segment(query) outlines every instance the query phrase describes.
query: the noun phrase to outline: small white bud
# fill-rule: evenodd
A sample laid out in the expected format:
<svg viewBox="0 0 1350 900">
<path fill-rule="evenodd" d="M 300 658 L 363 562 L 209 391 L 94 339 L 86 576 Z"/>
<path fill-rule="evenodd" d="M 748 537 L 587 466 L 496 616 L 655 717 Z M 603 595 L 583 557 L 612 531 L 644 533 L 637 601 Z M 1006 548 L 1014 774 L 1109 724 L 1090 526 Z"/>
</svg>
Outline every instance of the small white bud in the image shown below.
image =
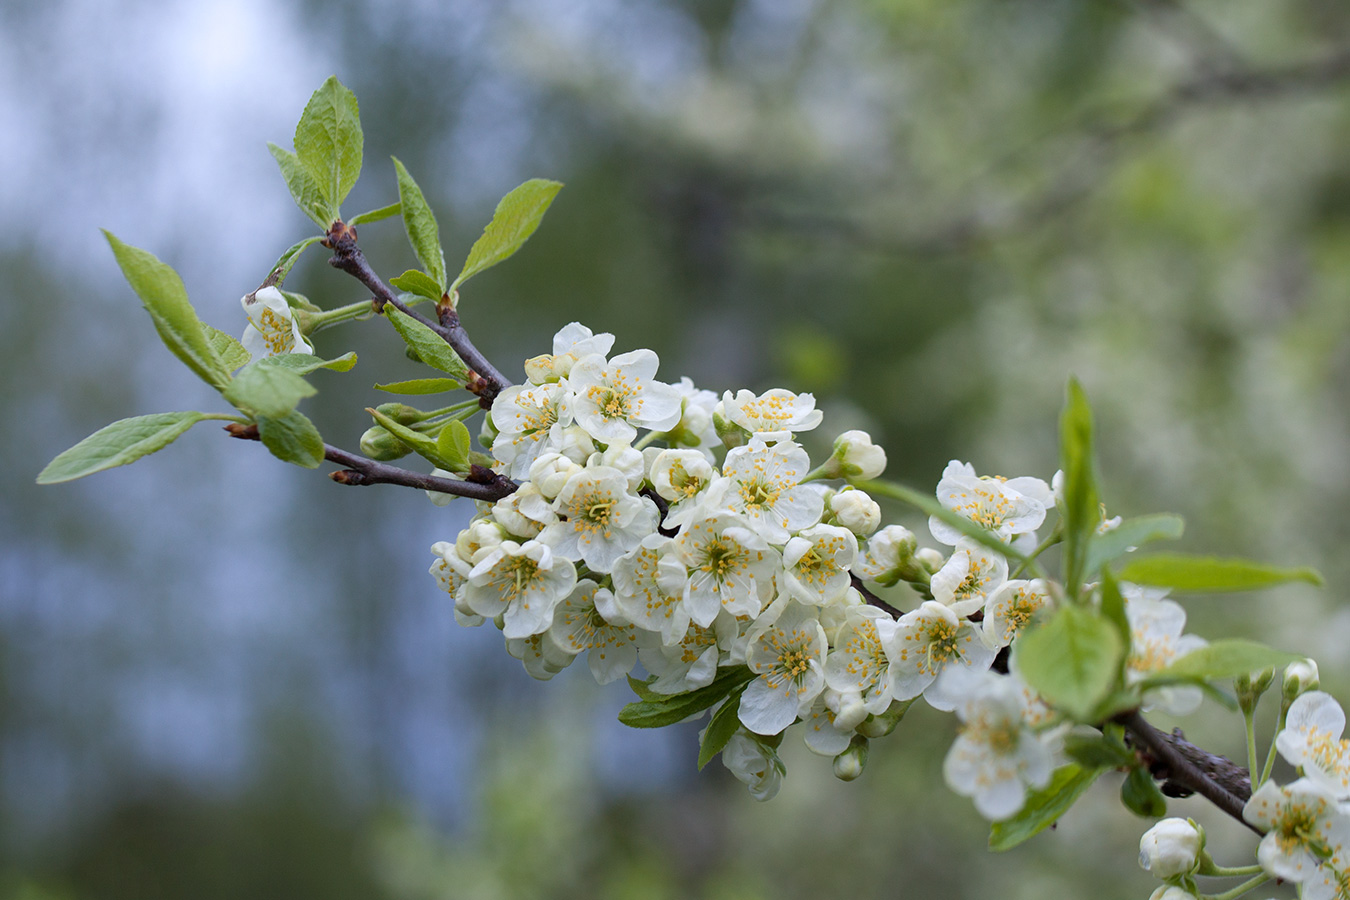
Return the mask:
<svg viewBox="0 0 1350 900">
<path fill-rule="evenodd" d="M 1193 873 L 1199 865 L 1201 851 L 1204 843 L 1203 835 L 1191 820 L 1173 817 L 1164 819 L 1145 832 L 1140 841 L 1140 866 L 1161 880 Z"/>
<path fill-rule="evenodd" d="M 1286 701 L 1291 701 L 1302 694 L 1319 688 L 1320 682 L 1318 667 L 1314 660 L 1309 658 L 1302 661 L 1293 663 L 1286 667 L 1283 674 L 1282 689 L 1283 696 Z"/>
<path fill-rule="evenodd" d="M 879 504 L 863 491 L 854 489 L 845 489 L 834 494 L 829 498 L 828 505 L 838 524 L 852 532 L 859 537 L 867 537 L 879 527 L 881 519 L 881 510 Z"/>
<path fill-rule="evenodd" d="M 567 481 L 574 473 L 581 471 L 582 467 L 562 453 L 549 452 L 540 455 L 530 467 L 528 478 L 545 498 L 551 500 L 555 499 Z"/>
<path fill-rule="evenodd" d="M 835 441 L 833 454 L 842 464 L 842 475 L 847 478 L 857 478 L 870 479 L 878 477 L 884 472 L 887 460 L 884 449 L 874 444 L 866 432 L 859 430 L 850 430 L 840 435 Z"/>
<path fill-rule="evenodd" d="M 933 548 L 921 548 L 915 552 L 914 557 L 928 572 L 935 573 L 941 569 L 946 563 L 946 557 L 939 551 Z"/>
<path fill-rule="evenodd" d="M 846 782 L 854 780 L 862 774 L 867 761 L 869 750 L 869 742 L 867 738 L 860 735 L 855 735 L 847 749 L 835 757 L 833 763 L 833 773 L 836 778 Z"/>
</svg>

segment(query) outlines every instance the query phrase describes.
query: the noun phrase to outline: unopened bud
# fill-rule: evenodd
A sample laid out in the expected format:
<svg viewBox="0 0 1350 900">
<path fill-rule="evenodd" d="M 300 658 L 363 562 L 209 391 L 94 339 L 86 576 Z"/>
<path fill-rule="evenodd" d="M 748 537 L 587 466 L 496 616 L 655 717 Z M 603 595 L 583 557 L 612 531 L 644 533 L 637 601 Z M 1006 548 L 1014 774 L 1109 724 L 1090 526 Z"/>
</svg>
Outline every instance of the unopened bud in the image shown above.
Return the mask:
<svg viewBox="0 0 1350 900">
<path fill-rule="evenodd" d="M 1258 700 L 1273 683 L 1275 672 L 1273 667 L 1256 672 L 1239 675 L 1235 679 L 1235 689 L 1240 707 L 1248 713 L 1255 709 Z"/>
<path fill-rule="evenodd" d="M 745 445 L 750 435 L 748 431 L 726 418 L 721 411 L 722 407 L 720 403 L 713 415 L 713 426 L 719 438 L 727 448 L 733 448 Z"/>
<path fill-rule="evenodd" d="M 857 730 L 860 735 L 870 738 L 878 738 L 890 734 L 897 726 L 914 700 L 893 701 L 887 710 L 881 713 L 872 715 L 858 725 Z"/>
<path fill-rule="evenodd" d="M 914 559 L 930 574 L 935 573 L 941 569 L 946 562 L 946 557 L 939 551 L 933 548 L 921 548 L 914 555 Z"/>
<path fill-rule="evenodd" d="M 1282 686 L 1282 695 L 1286 703 L 1291 702 L 1302 694 L 1319 688 L 1320 682 L 1318 667 L 1314 660 L 1310 658 L 1290 664 L 1284 670 Z"/>
<path fill-rule="evenodd" d="M 827 505 L 832 513 L 834 522 L 852 532 L 859 537 L 864 537 L 874 532 L 881 523 L 881 510 L 876 501 L 863 491 L 854 489 L 844 489 L 829 497 Z"/>
<path fill-rule="evenodd" d="M 835 441 L 832 459 L 838 461 L 840 470 L 839 477 L 870 479 L 878 477 L 884 472 L 886 465 L 886 457 L 884 449 L 874 444 L 866 432 L 858 430 L 851 430 L 840 435 Z"/>
<path fill-rule="evenodd" d="M 843 781 L 853 781 L 861 775 L 865 767 L 869 752 L 869 739 L 861 735 L 855 735 L 852 739 L 848 748 L 834 758 L 833 765 L 833 772 L 835 777 Z"/>
<path fill-rule="evenodd" d="M 396 402 L 392 402 L 378 405 L 375 410 L 392 419 L 399 424 L 410 426 L 420 422 L 425 416 L 423 412 L 407 404 Z"/>
<path fill-rule="evenodd" d="M 1140 866 L 1159 879 L 1166 879 L 1181 875 L 1193 874 L 1199 866 L 1201 852 L 1204 847 L 1204 832 L 1191 820 L 1173 817 L 1161 820 L 1143 835 L 1140 842 Z"/>
<path fill-rule="evenodd" d="M 361 437 L 359 444 L 359 449 L 367 458 L 378 461 L 389 461 L 401 458 L 412 451 L 384 427 L 376 425 L 366 430 Z"/>
</svg>

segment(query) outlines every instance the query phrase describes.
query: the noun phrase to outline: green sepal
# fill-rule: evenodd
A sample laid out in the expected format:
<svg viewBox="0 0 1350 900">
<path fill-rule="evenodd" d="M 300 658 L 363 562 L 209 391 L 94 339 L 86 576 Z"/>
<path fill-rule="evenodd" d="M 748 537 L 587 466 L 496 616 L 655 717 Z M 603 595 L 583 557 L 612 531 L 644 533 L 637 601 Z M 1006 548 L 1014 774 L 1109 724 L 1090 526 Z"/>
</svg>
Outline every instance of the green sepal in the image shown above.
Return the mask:
<svg viewBox="0 0 1350 900">
<path fill-rule="evenodd" d="M 1100 522 L 1100 510 L 1093 455 L 1093 424 L 1091 410 L 1083 390 L 1075 378 L 1069 380 L 1066 403 L 1061 416 L 1061 464 L 1063 472 L 1063 493 L 1064 583 L 1072 598 L 1076 599 L 1086 570 L 1088 548 Z"/>
<path fill-rule="evenodd" d="M 392 158 L 396 169 L 402 216 L 406 232 L 415 255 L 437 288 L 433 299 L 438 299 L 446 293 L 447 272 L 443 251 L 440 242 L 438 224 L 419 186 L 397 158 Z"/>
<path fill-rule="evenodd" d="M 1069 733 L 1064 738 L 1063 748 L 1066 754 L 1077 763 L 1086 768 L 1105 769 L 1120 769 L 1133 766 L 1137 763 L 1136 753 L 1117 738 L 1109 737 L 1104 734 L 1087 734 Z"/>
<path fill-rule="evenodd" d="M 697 766 L 700 771 L 719 753 L 723 750 L 731 738 L 740 729 L 739 712 L 740 700 L 748 683 L 735 688 L 714 714 L 704 732 L 698 758 Z"/>
<path fill-rule="evenodd" d="M 263 358 L 244 367 L 222 393 L 225 399 L 246 414 L 279 419 L 294 409 L 302 399 L 316 394 L 317 390 L 296 373 L 281 365 L 270 364 L 270 358 Z"/>
<path fill-rule="evenodd" d="M 1187 683 L 1230 678 L 1268 668 L 1281 667 L 1305 658 L 1301 655 L 1277 650 L 1256 642 L 1244 639 L 1227 639 L 1214 642 L 1185 654 L 1169 666 L 1142 679 L 1137 686 L 1142 689 L 1177 683 Z"/>
<path fill-rule="evenodd" d="M 1020 564 L 1030 564 L 1032 560 L 993 533 L 941 505 L 934 496 L 922 493 L 895 482 L 883 481 L 854 482 L 855 487 L 872 495 L 886 496 L 914 506 L 926 514 L 937 518 L 978 543 Z"/>
<path fill-rule="evenodd" d="M 197 375 L 219 391 L 231 380 L 228 371 L 217 356 L 176 272 L 149 252 L 124 243 L 105 229 L 104 234 L 127 281 L 140 298 L 164 344 Z"/>
<path fill-rule="evenodd" d="M 202 322 L 202 328 L 208 342 L 227 372 L 231 372 L 249 363 L 252 357 L 242 343 L 231 335 Z"/>
<path fill-rule="evenodd" d="M 543 179 L 531 179 L 511 191 L 498 203 L 492 219 L 471 249 L 461 272 L 450 287 L 451 293 L 471 277 L 505 260 L 515 253 L 536 230 L 556 195 L 563 185 L 559 182 Z"/>
<path fill-rule="evenodd" d="M 276 418 L 259 415 L 256 419 L 262 444 L 277 458 L 307 468 L 316 468 L 323 462 L 325 450 L 323 439 L 311 421 L 297 410 L 292 410 L 284 415 Z"/>
<path fill-rule="evenodd" d="M 284 252 L 272 268 L 266 281 L 280 288 L 303 252 L 309 247 L 323 240 L 323 236 L 312 236 L 301 240 L 293 245 Z"/>
<path fill-rule="evenodd" d="M 278 165 L 289 190 L 298 208 L 326 232 L 334 221 L 338 219 L 337 209 L 326 200 L 320 188 L 306 168 L 295 154 L 275 144 L 269 142 L 267 146 Z"/>
<path fill-rule="evenodd" d="M 1325 583 L 1320 573 L 1309 567 L 1283 568 L 1241 558 L 1221 558 L 1173 554 L 1160 554 L 1131 560 L 1119 573 L 1120 580 L 1167 588 L 1177 592 L 1215 593 L 1253 590 L 1296 581 L 1321 586 Z"/>
<path fill-rule="evenodd" d="M 442 393 L 456 389 L 461 386 L 461 382 L 448 378 L 427 378 L 410 380 L 386 384 L 374 384 L 375 389 L 389 393 L 405 395 L 420 395 Z"/>
<path fill-rule="evenodd" d="M 130 463 L 159 450 L 171 443 L 198 422 L 210 417 L 206 414 L 192 411 L 153 414 L 120 420 L 105 426 L 57 456 L 37 475 L 37 484 L 52 484 L 74 480 L 101 471 Z"/>
<path fill-rule="evenodd" d="M 1093 534 L 1089 542 L 1083 578 L 1090 580 L 1107 563 L 1119 557 L 1132 548 L 1157 540 L 1178 540 L 1184 532 L 1184 519 L 1172 514 L 1157 514 L 1126 519 L 1109 531 Z"/>
<path fill-rule="evenodd" d="M 1112 691 L 1118 679 L 1125 652 L 1124 643 L 1115 625 L 1103 615 L 1089 608 L 1064 605 L 1043 623 L 1019 635 L 1014 644 L 1015 667 L 1029 686 L 1045 700 L 1077 721 L 1090 723 L 1094 708 Z"/>
<path fill-rule="evenodd" d="M 367 409 L 374 419 L 395 437 L 406 445 L 414 452 L 431 462 L 439 468 L 454 472 L 461 472 L 467 469 L 465 461 L 446 457 L 440 451 L 438 441 L 430 437 L 401 424 L 392 418 L 374 409 Z"/>
<path fill-rule="evenodd" d="M 438 454 L 444 459 L 453 464 L 441 467 L 456 473 L 467 473 L 470 467 L 469 458 L 471 447 L 471 437 L 467 428 L 460 419 L 452 419 L 442 428 L 437 440 Z"/>
<path fill-rule="evenodd" d="M 468 379 L 468 367 L 442 338 L 424 324 L 403 313 L 391 304 L 386 304 L 384 311 L 386 316 L 402 336 L 410 351 L 423 363 L 455 377 L 462 383 Z"/>
<path fill-rule="evenodd" d="M 992 824 L 989 841 L 990 849 L 997 852 L 1009 850 L 1034 836 L 1057 821 L 1107 769 L 1082 767 L 1076 763 L 1060 767 L 1053 773 L 1048 784 L 1029 793 L 1021 810 L 1011 818 Z"/>
<path fill-rule="evenodd" d="M 420 270 L 412 269 L 406 271 L 401 275 L 390 279 L 390 284 L 402 291 L 438 302 L 443 295 L 444 289 L 443 285 L 439 284 L 430 276 Z"/>
<path fill-rule="evenodd" d="M 757 676 L 745 666 L 737 666 L 722 672 L 708 685 L 690 692 L 663 697 L 660 701 L 641 701 L 627 704 L 620 712 L 618 718 L 621 723 L 636 728 L 649 728 L 662 727 L 682 721 L 710 707 L 734 690 L 748 683 Z"/>
<path fill-rule="evenodd" d="M 354 226 L 383 220 L 398 215 L 401 211 L 401 204 L 397 202 L 384 207 L 358 214 L 350 219 L 347 224 Z"/>
<path fill-rule="evenodd" d="M 1142 766 L 1136 766 L 1130 770 L 1121 786 L 1120 793 L 1121 800 L 1124 806 L 1139 816 L 1149 818 L 1161 818 L 1167 815 L 1167 802 L 1147 768 Z"/>
<path fill-rule="evenodd" d="M 359 109 L 355 95 L 338 81 L 337 76 L 330 76 L 310 98 L 296 127 L 294 138 L 295 154 L 337 219 L 340 205 L 358 179 L 362 166 L 363 136 L 359 119 Z"/>
</svg>

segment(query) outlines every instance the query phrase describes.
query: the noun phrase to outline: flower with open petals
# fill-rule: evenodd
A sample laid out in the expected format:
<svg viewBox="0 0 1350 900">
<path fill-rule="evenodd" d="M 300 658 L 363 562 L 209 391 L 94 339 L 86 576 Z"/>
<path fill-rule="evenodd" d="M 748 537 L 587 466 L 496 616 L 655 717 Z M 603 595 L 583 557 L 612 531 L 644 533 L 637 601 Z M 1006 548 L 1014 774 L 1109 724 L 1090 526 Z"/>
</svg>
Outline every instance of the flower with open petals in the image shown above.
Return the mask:
<svg viewBox="0 0 1350 900">
<path fill-rule="evenodd" d="M 1053 497 L 1043 480 L 1032 478 L 1005 479 L 978 475 L 970 464 L 952 460 L 945 469 L 937 488 L 937 498 L 941 505 L 1005 540 L 1011 540 L 1013 536 L 1034 532 L 1043 523 L 1047 510 L 1047 502 Z M 929 528 L 935 540 L 953 546 L 965 535 L 935 516 L 929 519 Z"/>
<path fill-rule="evenodd" d="M 653 692 L 664 694 L 684 693 L 710 684 L 714 680 L 719 665 L 727 651 L 740 635 L 736 617 L 726 612 L 718 615 L 711 626 L 704 627 L 692 622 L 676 644 L 640 647 L 638 653 L 643 667 L 657 678 L 649 686 Z"/>
<path fill-rule="evenodd" d="M 665 449 L 656 455 L 651 465 L 650 478 L 653 488 L 659 496 L 668 501 L 669 507 L 665 517 L 665 525 L 673 529 L 680 528 L 694 516 L 699 503 L 707 490 L 718 477 L 715 469 L 701 452 L 691 449 Z"/>
<path fill-rule="evenodd" d="M 857 557 L 857 541 L 852 532 L 837 526 L 818 524 L 802 530 L 785 544 L 783 551 L 783 589 L 801 602 L 821 606 L 841 600 L 850 587 L 850 568 Z"/>
<path fill-rule="evenodd" d="M 1330 789 L 1340 801 L 1350 800 L 1350 741 L 1341 738 L 1347 720 L 1342 707 L 1331 695 L 1321 691 L 1312 691 L 1299 696 L 1288 709 L 1285 727 L 1276 738 L 1276 746 L 1283 757 L 1292 764 L 1301 768 L 1306 777 Z"/>
<path fill-rule="evenodd" d="M 685 637 L 691 619 L 684 603 L 684 589 L 687 579 L 687 570 L 674 552 L 674 539 L 653 533 L 642 540 L 641 545 L 615 562 L 612 574 L 615 602 L 623 616 L 639 628 L 660 634 L 663 645 L 675 645 Z"/>
<path fill-rule="evenodd" d="M 492 454 L 511 478 L 522 478 L 526 476 L 535 460 L 547 450 L 561 450 L 561 430 L 571 424 L 570 400 L 564 386 L 557 384 L 510 386 L 499 394 L 492 406 L 492 421 L 499 432 L 492 444 Z"/>
<path fill-rule="evenodd" d="M 268 356 L 287 353 L 312 354 L 313 350 L 305 340 L 301 332 L 300 325 L 282 292 L 274 286 L 267 286 L 240 299 L 249 322 L 240 341 L 254 360 Z"/>
<path fill-rule="evenodd" d="M 705 501 L 709 509 L 727 509 L 744 515 L 751 528 L 772 544 L 786 543 L 790 534 L 819 522 L 824 503 L 822 496 L 810 487 L 799 483 L 809 470 L 809 457 L 799 445 L 785 441 L 770 445 L 756 438 L 749 445 L 729 450 L 722 469 L 723 479 Z"/>
<path fill-rule="evenodd" d="M 1256 858 L 1265 872 L 1275 877 L 1300 884 L 1303 900 L 1339 900 L 1345 896 L 1340 875 L 1350 863 L 1350 816 L 1343 812 L 1331 790 L 1304 777 L 1284 787 L 1269 780 L 1255 792 L 1243 808 L 1243 819 L 1266 832 L 1258 847 Z"/>
<path fill-rule="evenodd" d="M 470 571 L 464 601 L 473 613 L 490 619 L 503 614 L 503 634 L 508 638 L 523 638 L 546 631 L 552 620 L 554 608 L 576 586 L 576 569 L 569 560 L 556 556 L 546 544 L 533 540 L 522 543 L 504 540 L 485 555 Z"/>
<path fill-rule="evenodd" d="M 548 636 L 564 653 L 576 655 L 587 651 L 589 668 L 599 684 L 607 684 L 631 672 L 637 661 L 637 649 L 645 633 L 622 620 L 614 607 L 612 593 L 589 579 L 583 579 L 556 608 Z"/>
<path fill-rule="evenodd" d="M 775 752 L 764 744 L 742 731 L 738 731 L 728 741 L 721 754 L 722 762 L 737 779 L 746 784 L 752 797 L 758 801 L 767 801 L 777 794 L 781 786 L 784 769 Z"/>
<path fill-rule="evenodd" d="M 934 599 L 951 607 L 958 617 L 965 617 L 985 606 L 987 598 L 1007 580 L 1008 568 L 1006 558 L 969 538 L 962 538 L 945 564 L 932 577 L 930 587 Z"/>
<path fill-rule="evenodd" d="M 999 648 L 1009 645 L 1019 632 L 1027 626 L 1036 615 L 1050 604 L 1051 598 L 1047 581 L 1043 579 L 1026 580 L 1019 579 L 1006 581 L 990 594 L 985 604 L 982 628 L 983 638 L 989 646 Z"/>
<path fill-rule="evenodd" d="M 842 693 L 857 693 L 861 700 L 865 714 L 878 714 L 887 711 L 892 700 L 891 660 L 885 652 L 884 645 L 896 628 L 896 621 L 885 611 L 871 605 L 860 605 L 847 608 L 844 621 L 835 638 L 834 646 L 826 661 L 825 672 L 827 686 Z"/>
<path fill-rule="evenodd" d="M 957 616 L 949 606 L 935 601 L 925 601 L 919 608 L 903 615 L 890 636 L 883 644 L 891 663 L 892 690 L 895 700 L 907 700 L 923 693 L 930 705 L 943 710 L 953 709 L 950 701 L 928 690 L 941 673 L 949 667 L 964 667 L 978 670 L 989 669 L 996 651 L 986 646 L 975 627 L 968 621 Z"/>
<path fill-rule="evenodd" d="M 681 418 L 681 399 L 674 387 L 654 380 L 659 361 L 654 351 L 641 349 L 606 360 L 598 354 L 582 357 L 572 368 L 567 381 L 574 395 L 573 408 L 576 422 L 597 441 L 607 444 L 632 444 L 639 427 L 662 432 L 676 425 Z"/>
<path fill-rule="evenodd" d="M 528 379 L 535 384 L 554 383 L 567 376 L 576 361 L 585 356 L 597 354 L 603 357 L 611 350 L 615 337 L 608 333 L 595 334 L 586 326 L 573 322 L 563 327 L 553 338 L 553 353 L 526 360 L 524 366 Z"/>
<path fill-rule="evenodd" d="M 623 472 L 609 466 L 598 466 L 581 470 L 569 478 L 554 502 L 553 508 L 563 521 L 548 527 L 540 538 L 551 544 L 559 555 L 572 560 L 581 559 L 594 572 L 608 573 L 619 558 L 637 547 L 645 537 L 657 531 L 658 510 L 650 500 L 628 493 L 627 479 Z"/>
<path fill-rule="evenodd" d="M 757 619 L 748 636 L 746 659 L 748 665 L 759 677 L 750 683 L 741 698 L 739 716 L 744 727 L 757 734 L 774 735 L 791 725 L 802 712 L 809 712 L 811 703 L 824 687 L 824 665 L 827 643 L 825 634 L 812 608 L 790 601 L 779 601 Z"/>
<path fill-rule="evenodd" d="M 729 512 L 722 512 L 688 525 L 676 539 L 676 551 L 690 573 L 684 590 L 687 609 L 692 621 L 704 627 L 710 626 L 721 610 L 725 609 L 733 615 L 757 616 L 774 593 L 774 577 L 781 565 L 781 557 L 765 540 L 747 527 L 744 519 Z"/>
<path fill-rule="evenodd" d="M 812 430 L 820 424 L 824 414 L 815 408 L 814 395 L 807 393 L 799 394 L 783 389 L 772 389 L 759 396 L 748 390 L 740 390 L 733 396 L 729 391 L 724 393 L 722 401 L 723 413 L 726 419 L 754 435 L 758 434 L 766 441 L 787 440 L 792 434 Z"/>
<path fill-rule="evenodd" d="M 1123 582 L 1120 587 L 1125 602 L 1125 612 L 1131 628 L 1131 647 L 1125 670 L 1128 683 L 1135 683 L 1169 666 L 1183 655 L 1208 644 L 1205 640 L 1195 635 L 1183 634 L 1186 618 L 1185 610 L 1175 602 L 1165 598 L 1165 590 L 1146 588 Z M 1202 699 L 1200 688 L 1190 685 L 1168 685 L 1145 691 L 1145 709 L 1159 709 L 1173 715 L 1184 715 L 1196 710 Z"/>
</svg>

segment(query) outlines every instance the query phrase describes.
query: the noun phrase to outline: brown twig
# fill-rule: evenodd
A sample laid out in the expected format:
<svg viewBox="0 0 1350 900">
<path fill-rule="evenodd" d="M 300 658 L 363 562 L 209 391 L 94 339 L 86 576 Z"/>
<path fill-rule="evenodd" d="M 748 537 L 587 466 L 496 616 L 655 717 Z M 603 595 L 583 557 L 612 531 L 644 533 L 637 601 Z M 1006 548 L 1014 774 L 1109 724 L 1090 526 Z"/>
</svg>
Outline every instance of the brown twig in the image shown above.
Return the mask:
<svg viewBox="0 0 1350 900">
<path fill-rule="evenodd" d="M 857 575 L 850 573 L 850 578 L 852 585 L 861 595 L 867 604 L 881 609 L 898 618 L 903 615 L 901 611 L 888 604 L 868 589 Z"/>
</svg>

